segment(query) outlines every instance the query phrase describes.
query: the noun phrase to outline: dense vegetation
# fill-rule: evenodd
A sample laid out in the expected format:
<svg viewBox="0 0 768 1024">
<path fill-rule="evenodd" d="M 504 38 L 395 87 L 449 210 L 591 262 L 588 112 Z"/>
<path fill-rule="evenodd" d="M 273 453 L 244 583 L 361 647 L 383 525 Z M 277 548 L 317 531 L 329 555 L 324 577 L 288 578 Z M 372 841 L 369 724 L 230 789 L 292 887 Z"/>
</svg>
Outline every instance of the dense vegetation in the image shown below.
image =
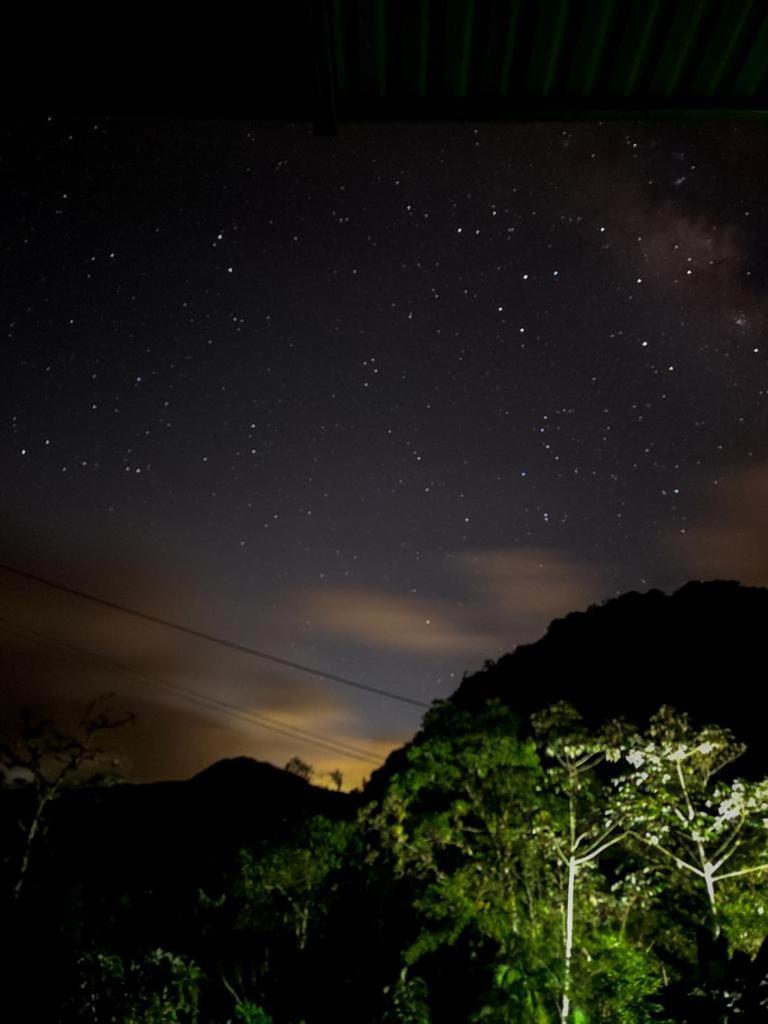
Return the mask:
<svg viewBox="0 0 768 1024">
<path fill-rule="evenodd" d="M 455 1022 L 673 1024 L 768 1020 L 768 783 L 731 730 L 663 705 L 645 719 L 583 717 L 565 700 L 525 713 L 485 691 L 470 707 L 465 699 L 435 703 L 413 743 L 393 757 L 362 794 L 342 794 L 311 787 L 303 761 L 286 773 L 242 759 L 216 765 L 189 783 L 147 788 L 113 785 L 108 778 L 71 790 L 63 783 L 93 749 L 43 723 L 27 721 L 26 742 L 5 746 L 5 761 L 29 766 L 2 804 L 5 994 L 24 1010 L 8 1019 L 133 1024 L 256 1022 L 260 1024 L 446 1024 Z M 91 715 L 92 736 L 116 723 Z"/>
</svg>

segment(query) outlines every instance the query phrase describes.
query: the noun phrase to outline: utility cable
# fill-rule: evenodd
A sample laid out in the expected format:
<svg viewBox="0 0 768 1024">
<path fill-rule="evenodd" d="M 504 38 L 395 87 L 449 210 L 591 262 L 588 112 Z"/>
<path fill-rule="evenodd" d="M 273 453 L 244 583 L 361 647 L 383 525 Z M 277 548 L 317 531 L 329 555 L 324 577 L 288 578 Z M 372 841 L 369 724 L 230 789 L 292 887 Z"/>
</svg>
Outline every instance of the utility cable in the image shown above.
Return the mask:
<svg viewBox="0 0 768 1024">
<path fill-rule="evenodd" d="M 303 742 L 321 746 L 333 752 L 378 766 L 382 763 L 382 759 L 371 752 L 344 742 L 325 737 L 258 712 L 249 711 L 236 704 L 213 697 L 147 674 L 138 672 L 111 659 L 20 625 L 0 616 L 0 630 L 31 639 L 39 640 L 53 647 L 58 647 L 82 659 L 95 662 L 114 672 L 125 676 L 145 686 L 168 693 L 208 709 L 219 710 L 258 726 Z"/>
<path fill-rule="evenodd" d="M 8 565 L 0 563 L 0 570 L 13 575 L 30 580 L 65 593 L 173 630 L 243 653 L 277 664 L 393 700 L 426 709 L 430 707 L 428 703 L 391 691 L 366 684 L 290 660 L 174 622 L 86 592 L 74 587 L 68 586 Z"/>
</svg>

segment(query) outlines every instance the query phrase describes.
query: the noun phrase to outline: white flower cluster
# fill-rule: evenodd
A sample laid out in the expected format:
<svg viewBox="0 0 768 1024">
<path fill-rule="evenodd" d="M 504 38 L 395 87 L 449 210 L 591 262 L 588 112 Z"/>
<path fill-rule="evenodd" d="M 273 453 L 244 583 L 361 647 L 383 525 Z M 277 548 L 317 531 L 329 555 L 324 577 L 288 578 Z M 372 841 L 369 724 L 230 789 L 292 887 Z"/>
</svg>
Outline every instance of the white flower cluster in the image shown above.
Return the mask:
<svg viewBox="0 0 768 1024">
<path fill-rule="evenodd" d="M 727 820 L 731 820 L 742 817 L 748 812 L 748 803 L 743 782 L 736 780 L 733 784 L 727 797 L 721 801 L 718 807 L 718 816 L 722 819 Z"/>
</svg>

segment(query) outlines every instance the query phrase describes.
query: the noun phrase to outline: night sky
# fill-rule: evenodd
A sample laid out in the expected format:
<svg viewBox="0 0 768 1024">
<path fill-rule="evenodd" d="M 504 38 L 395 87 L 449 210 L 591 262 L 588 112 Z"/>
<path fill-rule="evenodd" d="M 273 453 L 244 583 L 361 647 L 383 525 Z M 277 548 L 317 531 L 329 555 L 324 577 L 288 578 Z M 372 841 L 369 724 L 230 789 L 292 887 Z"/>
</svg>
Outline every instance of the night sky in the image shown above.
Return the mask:
<svg viewBox="0 0 768 1024">
<path fill-rule="evenodd" d="M 463 672 L 540 635 L 553 617 L 631 589 L 674 588 L 691 578 L 727 578 L 768 585 L 768 203 L 768 129 L 755 122 L 344 125 L 338 138 L 313 137 L 310 125 L 41 117 L 2 129 L 0 452 L 0 561 L 115 602 L 425 703 L 453 692 Z M 244 754 L 282 765 L 295 753 L 324 773 L 338 766 L 352 785 L 418 728 L 421 709 L 277 666 L 0 572 L 0 667 L 5 715 L 31 703 L 66 717 L 88 697 L 108 691 L 138 718 L 119 743 L 129 779 L 186 777 L 220 757 Z M 152 687 L 164 681 L 371 753 L 368 763 Z M 87 657 L 88 651 L 125 667 L 134 677 Z"/>
</svg>

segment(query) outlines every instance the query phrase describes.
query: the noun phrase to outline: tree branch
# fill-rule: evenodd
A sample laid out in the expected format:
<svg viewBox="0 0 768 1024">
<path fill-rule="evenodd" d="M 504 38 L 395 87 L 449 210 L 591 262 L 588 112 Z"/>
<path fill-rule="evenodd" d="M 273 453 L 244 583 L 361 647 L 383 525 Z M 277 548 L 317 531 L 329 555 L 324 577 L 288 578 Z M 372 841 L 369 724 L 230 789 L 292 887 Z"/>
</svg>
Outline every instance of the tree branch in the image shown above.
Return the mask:
<svg viewBox="0 0 768 1024">
<path fill-rule="evenodd" d="M 764 870 L 768 870 L 768 863 L 764 863 L 759 865 L 738 870 L 715 876 L 712 876 L 712 881 L 721 881 L 725 879 L 739 876 Z"/>
<path fill-rule="evenodd" d="M 576 863 L 579 865 L 589 862 L 595 859 L 608 848 L 624 839 L 627 833 L 623 833 L 617 836 L 615 836 L 600 846 L 594 847 L 586 854 L 577 859 Z"/>
<path fill-rule="evenodd" d="M 658 843 L 653 843 L 632 830 L 628 830 L 627 835 L 630 835 L 654 850 L 658 850 L 674 861 L 677 865 L 685 868 L 700 877 L 704 877 L 704 872 L 690 864 Z"/>
<path fill-rule="evenodd" d="M 716 850 L 711 859 L 715 870 L 721 866 L 735 851 L 738 846 L 738 835 L 746 820 L 747 815 L 743 814 L 737 825 L 731 833 Z M 728 848 L 733 843 L 732 848 Z"/>
</svg>

